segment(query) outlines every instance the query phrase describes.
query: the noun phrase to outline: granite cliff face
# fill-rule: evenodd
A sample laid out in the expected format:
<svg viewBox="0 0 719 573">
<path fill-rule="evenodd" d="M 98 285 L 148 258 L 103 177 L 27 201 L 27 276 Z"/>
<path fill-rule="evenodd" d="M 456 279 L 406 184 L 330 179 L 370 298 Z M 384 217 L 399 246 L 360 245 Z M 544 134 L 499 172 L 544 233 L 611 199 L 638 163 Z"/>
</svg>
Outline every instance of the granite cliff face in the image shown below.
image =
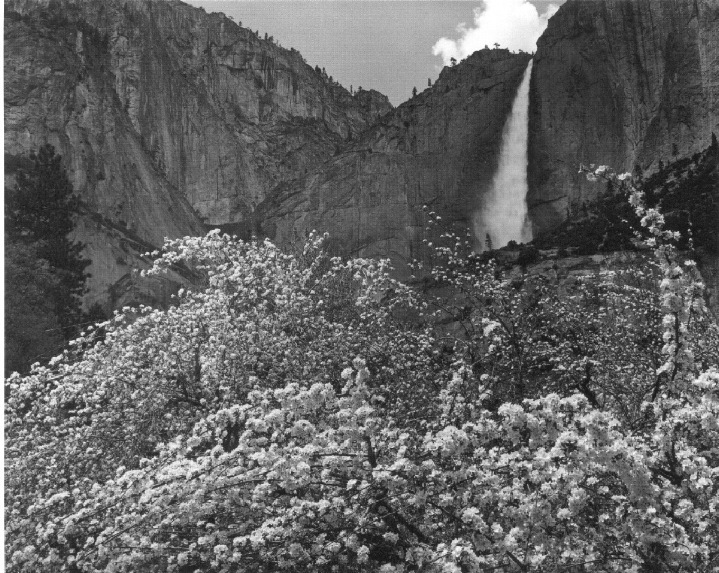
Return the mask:
<svg viewBox="0 0 719 573">
<path fill-rule="evenodd" d="M 330 232 L 332 249 L 341 254 L 390 256 L 400 272 L 406 261 L 423 256 L 422 240 L 429 240 L 423 204 L 441 216 L 443 230 L 466 232 L 495 171 L 502 130 L 530 55 L 483 49 L 452 68 L 445 68 L 434 85 L 395 109 L 376 91 L 352 94 L 306 63 L 297 51 L 284 49 L 218 14 L 210 14 L 177 1 L 127 0 L 5 0 L 5 152 L 23 155 L 49 141 L 63 156 L 85 209 L 76 232 L 92 260 L 89 304 L 97 300 L 109 306 L 165 300 L 175 284 L 188 279 L 177 274 L 170 282 L 141 282 L 129 270 L 150 264 L 141 254 L 160 245 L 164 237 L 201 234 L 214 225 L 246 237 L 255 232 L 288 245 L 313 229 Z M 552 19 L 537 48 L 530 91 L 529 206 L 535 234 L 563 222 L 571 209 L 596 196 L 599 188 L 576 174 L 579 163 L 607 163 L 619 169 L 653 169 L 658 162 L 688 155 L 708 146 L 712 131 L 719 133 L 719 4 L 714 0 L 569 0 Z"/>
<path fill-rule="evenodd" d="M 531 218 L 536 232 L 551 229 L 566 218 L 573 209 L 596 197 L 599 186 L 589 183 L 577 173 L 580 163 L 609 164 L 620 170 L 655 170 L 660 160 L 665 162 L 689 155 L 708 147 L 712 132 L 719 133 L 719 3 L 714 0 L 675 0 L 660 2 L 649 0 L 568 0 L 550 21 L 547 29 L 539 41 L 535 60 L 530 99 L 530 193 L 528 199 Z"/>
<path fill-rule="evenodd" d="M 305 63 L 298 52 L 281 48 L 217 14 L 210 15 L 182 3 L 138 0 L 100 2 L 29 0 L 8 0 L 5 4 L 5 152 L 13 155 L 26 154 L 48 141 L 63 155 L 86 212 L 78 225 L 77 238 L 86 243 L 92 260 L 89 302 L 110 300 L 115 306 L 129 300 L 164 298 L 164 287 L 117 288 L 117 284 L 135 283 L 129 269 L 148 265 L 140 254 L 161 244 L 164 238 L 203 233 L 208 226 L 224 225 L 235 231 L 250 233 L 255 208 L 274 188 L 316 168 L 348 139 L 357 135 L 392 108 L 385 96 L 370 90 L 353 95 Z"/>
<path fill-rule="evenodd" d="M 443 230 L 451 229 L 462 235 L 471 227 L 472 213 L 479 208 L 482 194 L 490 184 L 496 165 L 501 133 L 517 89 L 530 58 L 528 54 L 512 54 L 505 50 L 481 50 L 455 67 L 445 68 L 434 85 L 400 106 L 318 168 L 296 181 L 281 187 L 260 206 L 261 232 L 285 244 L 313 229 L 329 232 L 332 247 L 339 253 L 367 256 L 390 257 L 400 275 L 407 271 L 406 263 L 422 256 L 421 242 L 428 237 L 425 230 L 427 216 L 422 208 L 424 204 L 441 217 Z"/>
<path fill-rule="evenodd" d="M 163 177 L 146 152 L 113 90 L 107 54 L 101 47 L 99 34 L 91 36 L 89 27 L 82 29 L 64 22 L 60 25 L 31 18 L 24 19 L 5 10 L 5 153 L 19 155 L 36 149 L 47 140 L 63 155 L 75 187 L 82 195 L 84 215 L 78 220 L 77 236 L 88 245 L 88 257 L 92 259 L 90 288 L 93 296 L 92 302 L 109 298 L 109 290 L 118 280 L 131 278 L 131 267 L 147 265 L 140 255 L 153 245 L 161 244 L 163 237 L 202 232 L 204 227 L 182 194 Z M 164 298 L 155 287 L 145 286 L 149 299 Z M 122 303 L 121 297 L 113 302 Z"/>
</svg>

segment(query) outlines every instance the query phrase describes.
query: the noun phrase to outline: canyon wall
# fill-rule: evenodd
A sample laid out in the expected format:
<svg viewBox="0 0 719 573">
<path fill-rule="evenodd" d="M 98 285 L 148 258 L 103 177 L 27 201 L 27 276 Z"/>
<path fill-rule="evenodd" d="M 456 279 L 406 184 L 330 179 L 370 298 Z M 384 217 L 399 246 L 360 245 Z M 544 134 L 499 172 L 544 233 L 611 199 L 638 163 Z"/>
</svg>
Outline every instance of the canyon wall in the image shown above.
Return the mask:
<svg viewBox="0 0 719 573">
<path fill-rule="evenodd" d="M 88 303 L 101 302 L 108 307 L 134 302 L 165 302 L 176 284 L 190 279 L 178 273 L 168 281 L 141 282 L 130 269 L 149 265 L 143 253 L 157 248 L 165 237 L 201 234 L 215 225 L 244 237 L 263 234 L 286 246 L 314 229 L 329 233 L 331 250 L 340 254 L 390 257 L 402 275 L 408 261 L 426 256 L 422 244 L 444 230 L 466 234 L 496 171 L 501 134 L 530 55 L 483 49 L 455 66 L 444 68 L 436 83 L 394 110 L 384 95 L 369 90 L 351 94 L 317 68 L 310 67 L 296 50 L 283 48 L 219 14 L 209 14 L 178 1 L 124 0 L 5 0 L 5 152 L 24 155 L 48 141 L 61 153 L 84 206 L 75 237 L 85 243 L 92 262 Z M 538 44 L 530 87 L 529 138 L 529 212 L 535 233 L 552 228 L 602 189 L 577 173 L 579 163 L 607 163 L 620 170 L 654 169 L 659 162 L 689 155 L 708 146 L 712 131 L 719 133 L 719 4 L 714 0 L 568 0 L 553 18 Z M 426 205 L 442 219 L 435 232 L 427 231 Z"/>
<path fill-rule="evenodd" d="M 482 194 L 488 189 L 495 171 L 502 130 L 529 59 L 530 54 L 513 54 L 506 50 L 484 50 L 477 52 L 456 66 L 445 68 L 434 85 L 400 106 L 318 168 L 292 183 L 281 187 L 260 206 L 260 231 L 282 243 L 289 243 L 313 230 L 330 233 L 330 246 L 336 253 L 389 257 L 400 276 L 407 273 L 407 262 L 423 256 L 422 242 L 434 236 L 426 230 L 427 214 L 421 208 L 425 205 L 441 217 L 440 231 L 453 230 L 463 237 L 472 224 L 472 215 L 480 207 Z"/>
<path fill-rule="evenodd" d="M 5 2 L 4 41 L 5 99 L 5 153 L 24 155 L 49 141 L 61 155 L 84 205 L 75 238 L 86 243 L 92 263 L 88 303 L 109 301 L 112 306 L 145 298 L 165 298 L 166 287 L 141 286 L 146 291 L 140 299 L 115 285 L 136 282 L 129 269 L 148 266 L 141 254 L 160 245 L 165 237 L 202 234 L 211 226 L 223 225 L 229 230 L 249 235 L 255 208 L 275 186 L 297 178 L 332 156 L 343 142 L 357 135 L 392 108 L 386 97 L 372 90 L 351 94 L 320 71 L 308 66 L 297 51 L 284 49 L 218 14 L 210 14 L 177 1 L 117 0 L 90 2 L 71 0 L 9 0 Z"/>
<path fill-rule="evenodd" d="M 580 164 L 608 164 L 621 171 L 655 170 L 660 160 L 667 161 L 690 155 L 709 146 L 712 132 L 719 134 L 719 3 L 715 0 L 568 0 L 553 17 L 538 44 L 531 87 L 530 130 L 530 191 L 528 199 L 531 218 L 536 232 L 551 229 L 584 202 L 593 200 L 601 187 L 587 182 L 577 171 Z"/>
</svg>

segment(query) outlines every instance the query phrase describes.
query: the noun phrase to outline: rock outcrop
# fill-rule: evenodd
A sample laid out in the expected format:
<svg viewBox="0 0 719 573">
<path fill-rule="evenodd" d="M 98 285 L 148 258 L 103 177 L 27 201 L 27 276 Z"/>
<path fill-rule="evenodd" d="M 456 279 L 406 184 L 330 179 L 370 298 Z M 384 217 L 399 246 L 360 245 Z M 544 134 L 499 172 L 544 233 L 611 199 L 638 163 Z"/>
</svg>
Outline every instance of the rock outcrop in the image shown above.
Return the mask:
<svg viewBox="0 0 719 573">
<path fill-rule="evenodd" d="M 400 275 L 407 270 L 406 262 L 422 257 L 422 242 L 430 236 L 426 233 L 427 216 L 422 208 L 425 204 L 442 219 L 441 231 L 452 230 L 463 236 L 471 226 L 472 215 L 479 207 L 482 194 L 490 184 L 496 165 L 502 130 L 524 71 L 530 59 L 530 54 L 512 54 L 506 50 L 480 50 L 455 67 L 445 68 L 434 85 L 403 104 L 321 166 L 291 184 L 281 187 L 260 206 L 261 232 L 284 244 L 313 230 L 328 232 L 332 248 L 343 254 L 390 257 Z"/>
<path fill-rule="evenodd" d="M 655 170 L 660 160 L 668 161 L 689 155 L 708 147 L 712 132 L 719 133 L 719 4 L 714 0 L 676 0 L 661 2 L 650 0 L 568 0 L 552 18 L 538 44 L 531 87 L 530 108 L 530 180 L 529 209 L 534 228 L 540 232 L 554 227 L 584 202 L 594 199 L 599 188 L 578 174 L 579 163 L 609 164 L 618 170 Z"/>
<path fill-rule="evenodd" d="M 351 94 L 318 68 L 310 68 L 296 50 L 286 50 L 219 14 L 209 14 L 178 1 L 128 0 L 5 0 L 5 152 L 24 155 L 49 141 L 64 158 L 84 208 L 76 233 L 92 259 L 89 300 L 116 307 L 131 302 L 164 301 L 177 283 L 189 279 L 178 274 L 168 282 L 141 282 L 129 270 L 150 264 L 141 254 L 159 246 L 164 238 L 199 234 L 214 226 L 247 237 L 256 232 L 288 245 L 313 229 L 331 233 L 331 248 L 340 254 L 390 257 L 401 273 L 407 261 L 424 256 L 423 241 L 432 241 L 423 204 L 442 218 L 438 230 L 466 233 L 495 172 L 502 130 L 530 55 L 483 49 L 456 66 L 445 68 L 434 85 L 395 109 L 376 91 Z M 530 92 L 529 207 L 535 233 L 557 226 L 574 207 L 594 198 L 600 188 L 577 174 L 579 163 L 607 163 L 618 169 L 653 169 L 660 159 L 675 159 L 705 148 L 719 127 L 719 4 L 714 0 L 569 0 L 552 19 L 538 45 Z"/>
<path fill-rule="evenodd" d="M 88 2 L 77 0 L 8 0 L 5 4 L 5 152 L 15 155 L 24 154 L 49 141 L 63 157 L 86 211 L 79 224 L 76 238 L 86 243 L 92 259 L 89 302 L 110 300 L 114 306 L 130 299 L 113 285 L 130 282 L 129 268 L 147 266 L 140 254 L 161 244 L 164 238 L 203 233 L 208 226 L 220 226 L 249 235 L 256 206 L 276 187 L 298 178 L 331 157 L 344 141 L 356 136 L 392 108 L 385 96 L 371 90 L 352 95 L 321 72 L 308 66 L 296 50 L 286 50 L 218 14 L 210 14 L 177 1 L 123 0 Z"/>
</svg>

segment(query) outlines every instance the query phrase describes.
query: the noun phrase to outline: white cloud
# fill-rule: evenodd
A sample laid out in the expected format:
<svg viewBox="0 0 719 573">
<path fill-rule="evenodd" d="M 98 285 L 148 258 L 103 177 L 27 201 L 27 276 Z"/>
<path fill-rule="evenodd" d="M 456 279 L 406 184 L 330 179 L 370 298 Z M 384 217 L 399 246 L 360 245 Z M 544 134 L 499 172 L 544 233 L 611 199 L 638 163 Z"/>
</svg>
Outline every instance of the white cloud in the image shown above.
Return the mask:
<svg viewBox="0 0 719 573">
<path fill-rule="evenodd" d="M 545 29 L 549 18 L 558 10 L 558 5 L 550 4 L 541 16 L 535 7 L 527 0 L 481 0 L 481 7 L 474 9 L 474 27 L 468 27 L 464 24 L 460 24 L 457 29 L 460 37 L 455 40 L 443 37 L 433 46 L 433 54 L 442 57 L 445 65 L 449 65 L 452 57 L 459 61 L 478 50 L 497 43 L 503 48 L 535 52 L 536 42 Z"/>
</svg>

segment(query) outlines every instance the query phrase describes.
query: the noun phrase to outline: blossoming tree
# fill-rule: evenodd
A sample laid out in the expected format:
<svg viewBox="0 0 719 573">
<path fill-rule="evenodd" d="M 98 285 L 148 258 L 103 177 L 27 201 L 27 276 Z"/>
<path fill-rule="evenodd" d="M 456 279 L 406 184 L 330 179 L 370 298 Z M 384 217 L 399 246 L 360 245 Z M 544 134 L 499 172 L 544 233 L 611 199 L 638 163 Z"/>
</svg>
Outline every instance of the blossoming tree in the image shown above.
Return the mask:
<svg viewBox="0 0 719 573">
<path fill-rule="evenodd" d="M 463 312 L 440 308 L 456 327 L 449 335 L 426 318 L 435 303 L 390 278 L 383 262 L 329 258 L 313 236 L 300 254 L 286 255 L 268 242 L 245 243 L 218 234 L 167 242 L 151 273 L 183 261 L 206 276 L 205 289 L 183 293 L 169 310 L 129 309 L 74 342 L 74 350 L 25 377 L 11 376 L 6 407 L 6 546 L 10 571 L 328 571 L 449 571 L 717 571 L 719 558 L 719 372 L 716 368 L 716 336 L 701 299 L 701 285 L 691 264 L 682 264 L 658 211 L 646 207 L 629 179 L 601 168 L 590 174 L 624 182 L 654 244 L 661 281 L 658 295 L 629 279 L 580 283 L 570 295 L 558 296 L 546 283 L 512 283 L 450 246 L 434 279 L 452 285 Z"/>
</svg>

